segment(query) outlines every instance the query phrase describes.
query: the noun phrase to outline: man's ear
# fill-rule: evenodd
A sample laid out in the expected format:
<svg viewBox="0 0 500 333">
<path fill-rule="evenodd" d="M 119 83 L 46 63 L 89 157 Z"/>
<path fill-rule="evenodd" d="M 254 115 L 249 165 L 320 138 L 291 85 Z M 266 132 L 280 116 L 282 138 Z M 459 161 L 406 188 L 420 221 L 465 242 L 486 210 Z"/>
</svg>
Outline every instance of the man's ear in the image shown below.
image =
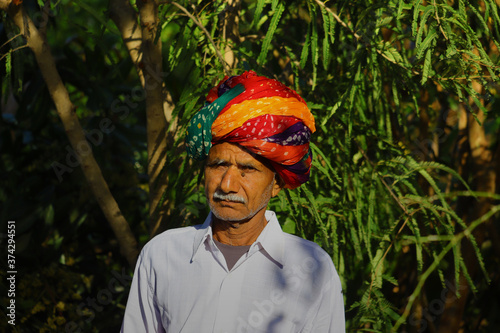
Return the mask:
<svg viewBox="0 0 500 333">
<path fill-rule="evenodd" d="M 281 190 L 284 186 L 285 185 L 279 174 L 275 173 L 272 190 L 272 197 L 274 197 L 278 195 Z"/>
</svg>

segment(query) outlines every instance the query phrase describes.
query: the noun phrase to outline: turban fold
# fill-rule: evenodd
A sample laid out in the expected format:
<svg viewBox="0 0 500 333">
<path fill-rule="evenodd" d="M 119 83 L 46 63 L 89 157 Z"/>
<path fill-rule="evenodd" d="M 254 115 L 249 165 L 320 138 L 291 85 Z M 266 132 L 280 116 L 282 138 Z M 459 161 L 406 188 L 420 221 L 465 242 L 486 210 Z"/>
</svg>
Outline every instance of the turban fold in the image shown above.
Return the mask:
<svg viewBox="0 0 500 333">
<path fill-rule="evenodd" d="M 311 135 L 315 130 L 314 118 L 303 99 L 294 91 L 277 81 L 258 75 L 252 71 L 248 71 L 238 76 L 226 77 L 215 87 L 211 89 L 207 96 L 205 105 L 191 120 L 188 126 L 186 141 L 188 155 L 197 160 L 202 160 L 206 158 L 212 145 L 224 142 L 235 143 L 268 160 L 285 183 L 286 188 L 296 188 L 309 179 L 312 155 L 309 145 Z"/>
</svg>

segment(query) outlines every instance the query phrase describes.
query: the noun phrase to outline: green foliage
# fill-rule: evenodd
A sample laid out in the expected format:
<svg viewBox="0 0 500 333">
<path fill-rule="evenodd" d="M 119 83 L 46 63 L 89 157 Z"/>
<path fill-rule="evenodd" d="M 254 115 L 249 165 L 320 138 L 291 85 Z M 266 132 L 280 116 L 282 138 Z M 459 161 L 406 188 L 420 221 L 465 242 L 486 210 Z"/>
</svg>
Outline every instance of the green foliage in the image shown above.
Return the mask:
<svg viewBox="0 0 500 333">
<path fill-rule="evenodd" d="M 163 45 L 164 84 L 175 102 L 174 119 L 169 125 L 167 163 L 163 171 L 169 184 L 162 200 L 168 204 L 168 229 L 202 222 L 208 212 L 201 183 L 201 166 L 185 158 L 184 133 L 189 119 L 199 109 L 208 90 L 224 76 L 223 63 L 215 51 L 229 45 L 237 60 L 233 75 L 248 69 L 276 78 L 294 88 L 304 97 L 316 118 L 317 131 L 312 138 L 313 164 L 310 182 L 294 191 L 283 190 L 269 205 L 276 211 L 284 230 L 314 241 L 330 253 L 343 283 L 349 331 L 383 332 L 422 329 L 428 321 L 411 319 L 416 303 L 439 296 L 448 281 L 457 281 L 462 273 L 476 295 L 463 316 L 467 325 L 482 318 L 476 310 L 482 307 L 489 321 L 483 332 L 499 324 L 493 314 L 500 291 L 487 285 L 499 275 L 498 257 L 489 245 L 476 239 L 473 232 L 492 218 L 498 227 L 498 204 L 481 216 L 474 216 L 472 207 L 482 200 L 497 203 L 500 197 L 476 191 L 474 170 L 458 156 L 461 134 L 457 119 L 464 108 L 471 114 L 487 113 L 483 125 L 493 148 L 498 146 L 499 114 L 499 60 L 500 19 L 495 1 L 387 1 L 243 1 L 238 11 L 238 36 L 223 36 L 226 1 L 180 1 L 205 27 L 214 43 L 195 22 L 170 3 L 162 4 L 159 9 L 162 30 L 158 39 Z M 117 331 L 120 326 L 128 286 L 123 285 L 103 309 L 92 314 L 88 305 L 76 311 L 81 302 L 107 288 L 111 278 L 125 266 L 113 234 L 84 181 L 78 164 L 58 179 L 53 162 L 68 165 L 68 142 L 35 61 L 4 13 L 0 31 L 2 70 L 0 141 L 2 176 L 0 183 L 1 221 L 17 220 L 17 253 L 23 277 L 19 282 L 23 292 L 18 310 L 23 332 L 61 330 L 72 321 L 84 331 Z M 102 1 L 56 1 L 47 28 L 48 40 L 83 127 L 91 134 L 103 119 L 110 119 L 114 129 L 92 148 L 114 195 L 141 244 L 149 240 L 148 221 L 146 130 L 143 93 L 127 51 Z M 468 244 L 484 275 L 472 276 L 464 260 L 463 243 Z M 24 1 L 32 16 L 39 12 L 42 2 Z M 16 100 L 15 112 L 7 112 L 7 100 Z M 478 93 L 473 87 L 478 81 L 484 89 Z"/>
<path fill-rule="evenodd" d="M 264 39 L 262 49 L 257 61 L 258 63 L 262 63 L 266 57 L 267 53 L 268 53 L 271 41 L 275 33 L 282 14 L 286 6 L 281 2 L 275 1 L 278 3 L 273 11 L 271 22 Z M 274 3 L 272 7 L 274 8 Z"/>
</svg>

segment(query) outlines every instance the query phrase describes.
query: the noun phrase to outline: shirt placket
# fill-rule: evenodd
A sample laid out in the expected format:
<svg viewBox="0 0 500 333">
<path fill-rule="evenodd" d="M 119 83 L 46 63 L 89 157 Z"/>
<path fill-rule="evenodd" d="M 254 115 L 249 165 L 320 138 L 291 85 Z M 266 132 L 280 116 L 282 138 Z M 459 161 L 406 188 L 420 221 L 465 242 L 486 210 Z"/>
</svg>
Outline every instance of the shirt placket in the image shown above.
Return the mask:
<svg viewBox="0 0 500 333">
<path fill-rule="evenodd" d="M 253 254 L 259 250 L 259 247 L 254 244 L 249 250 L 249 252 L 242 256 L 234 266 L 221 281 L 219 289 L 219 294 L 213 330 L 214 333 L 234 333 L 234 323 L 244 322 L 244 318 L 238 313 L 241 308 L 241 294 L 243 286 L 244 286 L 245 268 L 244 262 L 248 260 Z M 214 256 L 219 263 L 224 262 L 223 267 L 228 268 L 223 255 L 212 242 L 211 246 Z"/>
</svg>

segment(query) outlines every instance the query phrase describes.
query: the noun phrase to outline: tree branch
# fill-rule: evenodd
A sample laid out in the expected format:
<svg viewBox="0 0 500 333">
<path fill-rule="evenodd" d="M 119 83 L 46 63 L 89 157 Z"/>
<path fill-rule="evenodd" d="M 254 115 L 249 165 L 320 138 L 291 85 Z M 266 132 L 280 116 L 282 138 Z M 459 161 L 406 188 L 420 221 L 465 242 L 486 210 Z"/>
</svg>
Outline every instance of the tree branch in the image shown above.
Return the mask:
<svg viewBox="0 0 500 333">
<path fill-rule="evenodd" d="M 138 255 L 137 242 L 129 226 L 112 195 L 99 167 L 93 156 L 90 146 L 85 138 L 85 134 L 80 124 L 67 90 L 62 81 L 56 68 L 55 62 L 46 41 L 36 28 L 33 22 L 26 14 L 21 5 L 11 4 L 7 10 L 8 14 L 27 40 L 27 44 L 33 52 L 48 89 L 71 144 L 79 158 L 86 179 L 98 203 L 111 226 L 118 240 L 121 252 L 133 268 Z"/>
<path fill-rule="evenodd" d="M 0 61 L 2 60 L 10 54 L 15 52 L 21 49 L 28 47 L 27 45 L 23 45 L 21 46 L 20 46 L 16 48 L 14 48 L 10 50 L 6 53 L 4 55 L 0 56 Z"/>
<path fill-rule="evenodd" d="M 119 30 L 126 47 L 140 79 L 142 87 L 145 88 L 144 73 L 144 64 L 142 59 L 143 55 L 142 48 L 142 30 L 138 23 L 138 16 L 128 0 L 110 0 L 109 7 L 109 15 Z M 162 81 L 163 92 L 165 97 L 163 105 L 165 117 L 169 123 L 173 118 L 172 113 L 175 106 L 173 99 L 169 91 L 167 91 L 163 82 Z"/>
</svg>

